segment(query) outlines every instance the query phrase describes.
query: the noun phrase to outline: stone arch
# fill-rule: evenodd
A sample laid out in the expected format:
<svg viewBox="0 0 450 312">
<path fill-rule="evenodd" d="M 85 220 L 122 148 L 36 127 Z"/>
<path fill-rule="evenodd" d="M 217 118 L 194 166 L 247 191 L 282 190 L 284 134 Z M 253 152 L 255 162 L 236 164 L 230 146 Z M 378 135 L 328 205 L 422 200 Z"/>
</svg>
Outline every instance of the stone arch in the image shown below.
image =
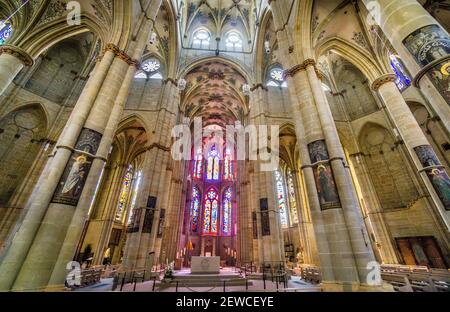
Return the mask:
<svg viewBox="0 0 450 312">
<path fill-rule="evenodd" d="M 44 108 L 38 102 L 21 106 L 4 115 L 0 120 L 0 154 L 2 160 L 0 164 L 0 175 L 9 178 L 3 179 L 0 185 L 0 205 L 6 205 L 12 198 L 13 194 L 17 191 L 23 180 L 32 166 L 44 142 L 48 129 L 47 115 Z"/>
</svg>

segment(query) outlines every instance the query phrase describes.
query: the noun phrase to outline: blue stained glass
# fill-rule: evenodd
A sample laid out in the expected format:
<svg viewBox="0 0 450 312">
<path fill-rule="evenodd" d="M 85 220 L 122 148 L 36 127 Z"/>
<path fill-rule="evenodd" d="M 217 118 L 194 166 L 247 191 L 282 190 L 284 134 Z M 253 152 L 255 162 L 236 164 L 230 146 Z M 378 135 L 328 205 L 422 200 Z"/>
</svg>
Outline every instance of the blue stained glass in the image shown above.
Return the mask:
<svg viewBox="0 0 450 312">
<path fill-rule="evenodd" d="M 203 233 L 208 234 L 217 234 L 217 225 L 218 203 L 218 196 L 215 190 L 211 188 L 207 193 L 205 197 L 205 200 L 203 216 Z"/>
<path fill-rule="evenodd" d="M 223 233 L 226 234 L 230 234 L 231 230 L 231 206 L 232 208 L 231 199 L 232 195 L 231 188 L 227 188 L 224 194 L 223 205 Z"/>
<path fill-rule="evenodd" d="M 198 223 L 200 207 L 200 193 L 197 187 L 195 185 L 192 192 L 192 196 L 191 215 L 191 228 L 192 232 L 197 232 L 198 227 Z"/>
<path fill-rule="evenodd" d="M 390 63 L 391 67 L 395 74 L 396 78 L 395 82 L 398 88 L 401 92 L 403 91 L 411 85 L 411 79 L 406 72 L 402 64 L 399 60 L 395 55 L 390 55 Z"/>
<path fill-rule="evenodd" d="M 9 37 L 11 36 L 12 32 L 13 31 L 12 26 L 10 23 L 6 22 L 5 26 L 0 30 L 0 45 L 4 44 Z M 4 21 L 0 21 L 0 26 L 3 25 Z"/>
</svg>

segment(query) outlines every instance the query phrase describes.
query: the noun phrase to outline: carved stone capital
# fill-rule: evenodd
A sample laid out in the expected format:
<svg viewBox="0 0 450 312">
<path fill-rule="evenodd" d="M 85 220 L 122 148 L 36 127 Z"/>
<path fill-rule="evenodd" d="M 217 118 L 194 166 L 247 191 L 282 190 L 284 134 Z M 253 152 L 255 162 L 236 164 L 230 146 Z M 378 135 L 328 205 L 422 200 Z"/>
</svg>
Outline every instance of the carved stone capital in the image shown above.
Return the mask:
<svg viewBox="0 0 450 312">
<path fill-rule="evenodd" d="M 260 88 L 266 91 L 269 90 L 261 83 L 259 83 L 255 85 L 249 90 L 252 92 L 258 89 L 259 88 Z"/>
<path fill-rule="evenodd" d="M 135 66 L 138 69 L 140 69 L 140 62 L 137 60 L 132 59 L 126 52 L 122 50 L 114 44 L 110 43 L 105 46 L 104 53 L 108 51 L 112 52 L 117 57 L 125 62 L 129 65 L 131 66 Z"/>
<path fill-rule="evenodd" d="M 305 71 L 308 67 L 309 66 L 313 66 L 317 76 L 321 81 L 324 78 L 317 68 L 315 59 L 306 59 L 303 63 L 299 64 L 296 65 L 289 69 L 285 70 L 283 74 L 285 78 L 294 76 L 301 71 Z"/>
<path fill-rule="evenodd" d="M 395 82 L 396 78 L 397 77 L 393 74 L 385 74 L 376 79 L 372 84 L 372 86 L 371 86 L 374 91 L 378 91 L 379 88 L 384 84 L 390 82 Z"/>
<path fill-rule="evenodd" d="M 15 46 L 9 45 L 4 45 L 0 46 L 0 55 L 4 53 L 9 54 L 17 58 L 22 62 L 24 66 L 31 66 L 35 63 L 34 62 L 33 58 L 25 51 Z"/>
</svg>

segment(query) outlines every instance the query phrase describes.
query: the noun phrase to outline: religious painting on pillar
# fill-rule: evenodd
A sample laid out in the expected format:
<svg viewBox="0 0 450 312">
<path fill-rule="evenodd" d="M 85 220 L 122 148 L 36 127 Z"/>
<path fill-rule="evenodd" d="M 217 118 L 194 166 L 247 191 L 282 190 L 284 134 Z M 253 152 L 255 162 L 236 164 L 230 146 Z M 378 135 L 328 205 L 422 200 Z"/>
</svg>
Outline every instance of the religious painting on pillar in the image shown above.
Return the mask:
<svg viewBox="0 0 450 312">
<path fill-rule="evenodd" d="M 324 140 L 319 140 L 308 144 L 308 148 L 315 179 L 316 187 L 318 194 L 321 210 L 340 208 L 341 206 L 340 200 L 332 169 L 329 163 L 329 157 L 326 145 Z"/>
<path fill-rule="evenodd" d="M 133 210 L 127 230 L 128 233 L 132 233 L 139 232 L 141 215 L 142 213 L 142 208 L 138 208 Z"/>
<path fill-rule="evenodd" d="M 264 198 L 260 199 L 261 222 L 262 235 L 265 236 L 271 235 L 270 234 L 270 223 L 268 207 L 268 200 L 267 198 Z"/>
<path fill-rule="evenodd" d="M 99 146 L 102 135 L 94 130 L 83 128 L 73 152 L 68 162 L 53 196 L 52 202 L 73 206 L 77 206 L 80 197 L 92 164 L 95 155 Z"/>
<path fill-rule="evenodd" d="M 164 226 L 165 214 L 165 209 L 161 209 L 160 214 L 159 222 L 158 227 L 157 237 L 160 238 L 162 237 L 163 233 Z"/>
<path fill-rule="evenodd" d="M 403 40 L 403 43 L 411 54 L 413 55 L 417 63 L 423 67 L 450 54 L 450 38 L 444 30 L 439 25 L 428 25 L 417 30 L 412 33 Z"/>
<path fill-rule="evenodd" d="M 258 239 L 258 235 L 257 220 L 257 214 L 256 212 L 252 212 L 252 225 L 253 235 L 253 239 Z"/>
<path fill-rule="evenodd" d="M 437 194 L 444 206 L 446 210 L 450 210 L 450 179 L 444 168 L 437 157 L 431 146 L 427 145 L 423 145 L 414 148 L 415 151 L 425 171 Z"/>
<path fill-rule="evenodd" d="M 153 223 L 154 215 L 154 209 L 148 209 L 148 207 L 145 211 L 144 221 L 143 224 L 142 233 L 151 233 Z"/>
<path fill-rule="evenodd" d="M 450 106 L 450 82 L 449 75 L 450 61 L 448 57 L 450 53 L 450 38 L 446 32 L 438 25 L 429 25 L 415 31 L 402 42 L 414 57 L 417 63 L 424 67 L 436 61 L 440 61 L 427 71 L 427 75 L 433 84 Z"/>
<path fill-rule="evenodd" d="M 450 105 L 450 59 L 446 59 L 432 67 L 431 69 L 427 71 L 427 75 L 433 84 L 440 93 L 447 103 Z"/>
</svg>

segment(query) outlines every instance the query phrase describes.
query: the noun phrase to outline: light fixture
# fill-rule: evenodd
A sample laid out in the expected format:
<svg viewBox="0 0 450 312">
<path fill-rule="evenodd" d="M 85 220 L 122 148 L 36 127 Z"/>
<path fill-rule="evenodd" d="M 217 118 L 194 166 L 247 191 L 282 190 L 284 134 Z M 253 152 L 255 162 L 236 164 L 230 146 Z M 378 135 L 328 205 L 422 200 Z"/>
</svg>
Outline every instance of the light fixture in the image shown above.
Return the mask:
<svg viewBox="0 0 450 312">
<path fill-rule="evenodd" d="M 269 54 L 271 53 L 270 43 L 267 39 L 264 44 L 266 53 Z"/>
<path fill-rule="evenodd" d="M 157 34 L 154 32 L 152 32 L 149 43 L 153 45 L 155 42 L 157 38 Z"/>
<path fill-rule="evenodd" d="M 250 91 L 251 91 L 250 85 L 246 84 L 245 83 L 242 87 L 243 94 L 246 96 L 249 96 L 250 95 Z"/>
</svg>

